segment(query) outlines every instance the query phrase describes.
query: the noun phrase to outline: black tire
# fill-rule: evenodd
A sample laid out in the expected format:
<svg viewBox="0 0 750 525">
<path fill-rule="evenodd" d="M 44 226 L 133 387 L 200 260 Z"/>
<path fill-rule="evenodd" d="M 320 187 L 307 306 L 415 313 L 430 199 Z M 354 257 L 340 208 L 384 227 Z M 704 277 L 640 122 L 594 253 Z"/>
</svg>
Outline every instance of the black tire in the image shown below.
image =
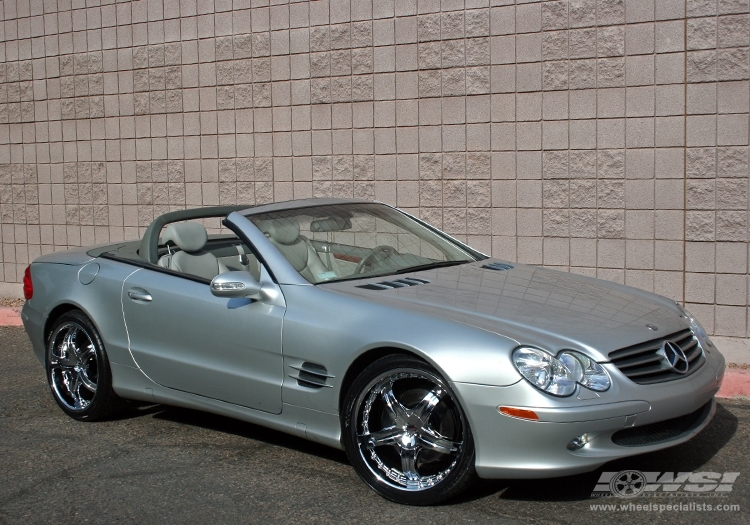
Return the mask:
<svg viewBox="0 0 750 525">
<path fill-rule="evenodd" d="M 412 505 L 434 505 L 455 496 L 469 486 L 477 477 L 474 469 L 475 451 L 470 426 L 457 398 L 447 383 L 431 365 L 408 355 L 394 354 L 382 358 L 369 365 L 357 378 L 349 389 L 342 414 L 343 441 L 349 460 L 358 474 L 372 489 L 385 498 L 398 503 Z"/>
<path fill-rule="evenodd" d="M 125 403 L 112 389 L 112 375 L 105 349 L 98 332 L 88 317 L 79 311 L 69 311 L 57 319 L 46 341 L 46 362 L 47 378 L 53 397 L 60 407 L 68 416 L 81 421 L 95 421 L 110 417 L 121 411 Z"/>
</svg>

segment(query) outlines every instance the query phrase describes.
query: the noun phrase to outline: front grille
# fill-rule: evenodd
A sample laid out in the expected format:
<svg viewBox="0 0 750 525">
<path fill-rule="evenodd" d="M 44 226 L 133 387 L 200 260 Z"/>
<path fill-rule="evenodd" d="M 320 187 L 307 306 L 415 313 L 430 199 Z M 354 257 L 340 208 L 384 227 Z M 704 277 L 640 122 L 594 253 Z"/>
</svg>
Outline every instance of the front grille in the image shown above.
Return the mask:
<svg viewBox="0 0 750 525">
<path fill-rule="evenodd" d="M 706 362 L 703 352 L 697 340 L 689 329 L 686 329 L 663 338 L 656 339 L 614 351 L 609 354 L 610 361 L 626 376 L 637 384 L 652 384 L 680 379 L 690 375 L 699 369 Z M 666 358 L 662 349 L 666 341 L 674 343 L 681 349 L 688 361 L 688 369 L 684 374 L 675 370 Z"/>
<path fill-rule="evenodd" d="M 615 432 L 612 436 L 612 442 L 618 446 L 631 447 L 655 444 L 669 441 L 678 438 L 685 433 L 699 427 L 710 413 L 712 400 L 692 413 L 668 420 L 639 427 L 628 428 Z"/>
</svg>

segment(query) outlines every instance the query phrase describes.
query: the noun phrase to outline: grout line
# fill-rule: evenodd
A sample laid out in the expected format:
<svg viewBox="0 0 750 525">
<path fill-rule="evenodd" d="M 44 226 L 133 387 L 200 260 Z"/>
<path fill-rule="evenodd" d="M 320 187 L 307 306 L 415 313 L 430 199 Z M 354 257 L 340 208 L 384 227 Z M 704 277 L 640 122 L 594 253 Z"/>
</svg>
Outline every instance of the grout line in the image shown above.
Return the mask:
<svg viewBox="0 0 750 525">
<path fill-rule="evenodd" d="M 681 303 L 685 304 L 687 250 L 686 232 L 687 232 L 687 165 L 687 98 L 688 94 L 687 69 L 687 12 L 683 19 L 683 65 L 684 75 L 683 90 L 684 94 L 683 107 L 683 168 L 682 172 L 683 192 L 683 203 L 682 210 L 683 220 L 682 243 L 683 248 L 682 267 L 682 280 Z"/>
</svg>

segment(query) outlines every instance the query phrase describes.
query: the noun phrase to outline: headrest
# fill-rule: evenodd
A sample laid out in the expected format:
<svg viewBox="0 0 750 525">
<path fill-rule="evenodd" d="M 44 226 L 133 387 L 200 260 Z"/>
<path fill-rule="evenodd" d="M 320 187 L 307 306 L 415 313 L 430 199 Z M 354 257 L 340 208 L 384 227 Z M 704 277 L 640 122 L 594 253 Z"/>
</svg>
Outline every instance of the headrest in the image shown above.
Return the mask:
<svg viewBox="0 0 750 525">
<path fill-rule="evenodd" d="M 273 240 L 280 244 L 287 245 L 293 244 L 298 240 L 300 232 L 299 222 L 294 218 L 284 218 L 280 219 L 272 219 L 265 221 L 262 225 L 261 230 L 266 233 L 268 233 L 272 240 Z"/>
<path fill-rule="evenodd" d="M 184 251 L 189 252 L 196 252 L 203 249 L 207 241 L 207 233 L 204 226 L 195 222 L 171 224 L 165 229 L 161 242 L 166 243 L 171 241 Z"/>
<path fill-rule="evenodd" d="M 351 229 L 352 224 L 350 219 L 341 217 L 329 217 L 324 219 L 319 219 L 313 220 L 310 224 L 310 232 L 330 232 Z"/>
</svg>

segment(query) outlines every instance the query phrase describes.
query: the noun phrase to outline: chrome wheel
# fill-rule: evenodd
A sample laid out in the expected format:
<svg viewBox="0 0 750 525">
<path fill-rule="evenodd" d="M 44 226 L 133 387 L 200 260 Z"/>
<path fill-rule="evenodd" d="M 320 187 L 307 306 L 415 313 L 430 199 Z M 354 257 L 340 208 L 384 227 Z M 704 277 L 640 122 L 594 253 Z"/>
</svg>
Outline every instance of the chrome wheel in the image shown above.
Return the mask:
<svg viewBox="0 0 750 525">
<path fill-rule="evenodd" d="M 80 311 L 69 311 L 57 319 L 47 339 L 46 367 L 48 380 L 54 399 L 66 414 L 75 419 L 93 421 L 114 415 L 124 407 L 124 401 L 113 391 L 111 371 L 103 343 L 95 327 L 89 318 Z"/>
<path fill-rule="evenodd" d="M 371 368 L 386 368 L 371 375 L 365 371 L 361 387 L 358 380 L 351 388 L 358 393 L 351 395 L 346 433 L 351 442 L 346 444 L 349 456 L 358 472 L 369 485 L 384 496 L 398 502 L 412 504 L 433 504 L 448 498 L 464 488 L 473 474 L 473 444 L 465 417 L 454 395 L 443 379 L 426 363 L 402 356 L 392 356 L 374 364 Z M 397 360 L 400 367 L 385 366 Z"/>
<path fill-rule="evenodd" d="M 78 412 L 85 410 L 91 403 L 97 391 L 98 373 L 96 350 L 91 337 L 79 323 L 69 322 L 57 327 L 50 338 L 49 355 L 49 365 L 50 383 L 57 399 L 71 411 Z"/>
</svg>

